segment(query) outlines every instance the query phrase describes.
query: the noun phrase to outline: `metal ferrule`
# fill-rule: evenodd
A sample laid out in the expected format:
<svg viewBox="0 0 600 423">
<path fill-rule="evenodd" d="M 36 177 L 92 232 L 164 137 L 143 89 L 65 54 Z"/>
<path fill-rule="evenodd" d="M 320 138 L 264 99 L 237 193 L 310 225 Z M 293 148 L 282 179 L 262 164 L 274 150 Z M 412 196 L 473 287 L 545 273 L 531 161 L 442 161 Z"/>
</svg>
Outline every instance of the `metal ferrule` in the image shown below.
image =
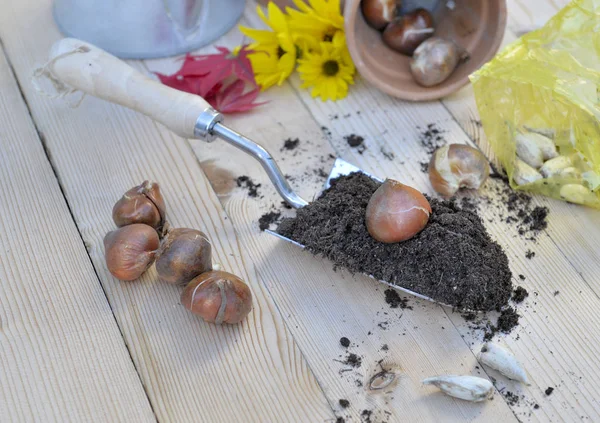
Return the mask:
<svg viewBox="0 0 600 423">
<path fill-rule="evenodd" d="M 195 137 L 201 139 L 205 141 L 210 141 L 214 140 L 215 136 L 213 133 L 213 129 L 216 124 L 223 121 L 223 115 L 213 108 L 212 107 L 208 107 L 199 115 L 196 121 L 194 128 L 194 133 Z"/>
</svg>

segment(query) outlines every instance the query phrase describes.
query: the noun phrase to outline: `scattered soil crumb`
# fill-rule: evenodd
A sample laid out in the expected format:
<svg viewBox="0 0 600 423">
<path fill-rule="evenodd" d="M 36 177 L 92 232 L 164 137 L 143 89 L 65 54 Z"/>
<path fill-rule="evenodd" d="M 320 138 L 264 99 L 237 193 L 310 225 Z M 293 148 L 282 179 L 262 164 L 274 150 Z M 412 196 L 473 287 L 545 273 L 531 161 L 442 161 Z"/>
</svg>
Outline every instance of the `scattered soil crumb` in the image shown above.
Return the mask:
<svg viewBox="0 0 600 423">
<path fill-rule="evenodd" d="M 540 408 L 539 404 L 534 404 L 533 408 L 537 410 L 538 409 Z"/>
<path fill-rule="evenodd" d="M 362 410 L 361 415 L 361 420 L 366 423 L 372 423 L 372 421 L 371 417 L 373 413 L 373 411 L 372 410 L 368 410 L 364 409 L 366 410 Z"/>
<path fill-rule="evenodd" d="M 320 177 L 326 179 L 327 179 L 329 175 L 328 174 L 323 168 L 320 168 L 316 170 L 316 174 Z"/>
<path fill-rule="evenodd" d="M 520 280 L 524 281 L 526 278 L 524 275 L 520 274 L 517 276 L 521 279 Z"/>
<path fill-rule="evenodd" d="M 489 162 L 491 171 L 489 176 L 490 178 L 499 180 L 505 182 L 505 184 L 509 184 L 509 180 L 507 176 L 503 172 L 498 170 L 495 165 L 491 162 Z"/>
<path fill-rule="evenodd" d="M 545 391 L 545 395 L 548 396 L 552 394 L 554 390 L 554 388 L 552 387 L 548 387 Z"/>
<path fill-rule="evenodd" d="M 535 231 L 540 231 L 546 229 L 548 224 L 546 220 L 550 210 L 546 207 L 536 206 L 530 214 L 525 220 L 524 218 L 524 223 L 530 223 L 530 230 Z"/>
<path fill-rule="evenodd" d="M 511 332 L 518 324 L 519 318 L 520 316 L 513 307 L 507 307 L 502 310 L 497 320 L 496 325 L 488 324 L 484 336 L 484 341 L 489 341 L 499 332 L 507 334 Z"/>
<path fill-rule="evenodd" d="M 258 188 L 262 185 L 260 184 L 255 184 L 250 177 L 244 175 L 237 177 L 236 182 L 238 187 L 242 187 L 247 189 L 248 191 L 248 196 L 253 198 L 258 197 L 259 193 L 258 192 Z"/>
<path fill-rule="evenodd" d="M 497 322 L 497 330 L 503 333 L 510 333 L 514 327 L 518 326 L 518 321 L 520 316 L 513 307 L 508 307 L 502 310 Z"/>
<path fill-rule="evenodd" d="M 350 147 L 358 147 L 363 144 L 364 138 L 364 137 L 355 134 L 351 134 L 344 137 Z"/>
<path fill-rule="evenodd" d="M 536 253 L 535 252 L 531 250 L 527 250 L 525 256 L 526 258 L 531 260 L 534 256 L 535 258 Z"/>
<path fill-rule="evenodd" d="M 388 151 L 382 147 L 381 147 L 380 151 L 382 154 L 387 160 L 391 161 L 395 158 L 395 154 L 392 152 Z"/>
<path fill-rule="evenodd" d="M 292 206 L 287 203 L 286 201 L 282 201 L 281 203 L 282 207 L 289 210 L 292 209 Z"/>
<path fill-rule="evenodd" d="M 364 142 L 364 137 L 354 134 L 349 134 L 351 135 L 344 136 L 344 138 L 350 147 L 355 148 L 356 148 L 359 154 L 363 154 L 366 149 L 366 145 L 362 142 Z"/>
<path fill-rule="evenodd" d="M 477 314 L 473 312 L 469 312 L 462 315 L 462 317 L 467 321 L 473 321 L 477 318 Z"/>
<path fill-rule="evenodd" d="M 337 417 L 336 422 L 337 423 L 344 423 L 347 421 L 342 417 Z"/>
<path fill-rule="evenodd" d="M 446 140 L 443 135 L 444 131 L 439 128 L 436 123 L 429 123 L 426 128 L 417 128 L 421 130 L 419 136 L 419 140 L 421 144 L 425 149 L 426 152 L 430 155 L 437 149 L 447 144 Z"/>
<path fill-rule="evenodd" d="M 387 344 L 383 344 L 380 349 L 382 351 L 387 351 L 389 350 L 389 346 Z"/>
<path fill-rule="evenodd" d="M 340 343 L 343 347 L 348 348 L 350 345 L 350 341 L 347 337 L 344 337 L 340 338 Z"/>
<path fill-rule="evenodd" d="M 353 272 L 361 272 L 420 293 L 441 302 L 461 308 L 480 311 L 500 309 L 509 302 L 512 292 L 512 277 L 506 255 L 500 246 L 490 238 L 480 218 L 475 213 L 464 210 L 453 200 L 429 199 L 433 211 L 428 224 L 418 235 L 404 242 L 395 244 L 384 244 L 376 241 L 368 233 L 364 220 L 367 203 L 380 183 L 361 173 L 354 173 L 333 180 L 331 187 L 309 205 L 298 210 L 296 217 L 283 219 L 278 228 L 277 232 L 306 246 L 309 251 L 325 256 L 333 262 L 336 267 L 344 267 Z"/>
<path fill-rule="evenodd" d="M 516 303 L 520 303 L 524 301 L 527 296 L 529 295 L 528 291 L 524 288 L 520 286 L 518 286 L 513 292 L 512 300 Z"/>
<path fill-rule="evenodd" d="M 554 292 L 553 295 L 553 296 L 557 297 L 555 296 L 559 295 L 560 291 L 558 291 L 558 290 Z"/>
<path fill-rule="evenodd" d="M 284 141 L 284 144 L 282 150 L 291 150 L 289 151 L 296 149 L 298 146 L 300 141 L 299 138 L 291 139 L 293 138 L 288 138 L 288 139 Z"/>
<path fill-rule="evenodd" d="M 340 399 L 339 401 L 339 405 L 343 408 L 348 408 L 350 404 L 350 402 L 346 399 Z"/>
<path fill-rule="evenodd" d="M 419 162 L 420 168 L 422 173 L 428 173 L 429 162 Z"/>
<path fill-rule="evenodd" d="M 262 215 L 259 219 L 259 227 L 261 231 L 263 231 L 267 229 L 269 229 L 270 225 L 276 223 L 279 218 L 280 218 L 281 214 L 280 212 L 276 212 L 272 211 Z"/>
<path fill-rule="evenodd" d="M 325 126 L 321 126 L 321 130 L 322 130 L 324 134 L 327 139 L 331 139 L 332 134 L 331 130 L 327 127 Z"/>
<path fill-rule="evenodd" d="M 348 354 L 346 358 L 343 362 L 343 364 L 349 365 L 354 368 L 358 368 L 361 367 L 362 363 L 362 358 L 357 355 L 358 354 L 352 353 L 348 353 Z"/>
<path fill-rule="evenodd" d="M 521 398 L 522 397 L 517 394 L 510 391 L 500 391 L 503 396 L 506 400 L 509 406 L 514 406 L 518 404 L 519 404 Z"/>
<path fill-rule="evenodd" d="M 412 306 L 408 306 L 408 300 L 406 297 L 402 298 L 395 289 L 390 288 L 385 290 L 384 295 L 385 293 L 385 300 L 388 305 L 392 308 L 411 309 L 412 311 Z"/>
</svg>

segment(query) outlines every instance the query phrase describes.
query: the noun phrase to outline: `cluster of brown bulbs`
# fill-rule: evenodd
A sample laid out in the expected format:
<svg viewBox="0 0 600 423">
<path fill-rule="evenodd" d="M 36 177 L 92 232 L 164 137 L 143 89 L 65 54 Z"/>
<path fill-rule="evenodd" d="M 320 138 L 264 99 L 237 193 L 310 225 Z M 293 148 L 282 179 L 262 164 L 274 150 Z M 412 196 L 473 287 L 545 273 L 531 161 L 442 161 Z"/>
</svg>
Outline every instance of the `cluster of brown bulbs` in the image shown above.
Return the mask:
<svg viewBox="0 0 600 423">
<path fill-rule="evenodd" d="M 223 271 L 213 269 L 211 243 L 206 234 L 196 229 L 182 228 L 169 229 L 165 218 L 166 214 L 165 203 L 157 183 L 146 181 L 127 191 L 114 206 L 112 216 L 118 229 L 107 233 L 104 239 L 105 257 L 107 266 L 112 275 L 121 281 L 131 281 L 137 279 L 154 263 L 159 279 L 172 285 L 185 286 L 180 302 L 191 312 L 212 323 L 238 323 L 248 315 L 252 307 L 252 297 L 250 289 L 244 281 L 236 275 Z"/>
<path fill-rule="evenodd" d="M 441 83 L 451 75 L 461 60 L 465 59 L 465 52 L 452 41 L 433 36 L 435 30 L 433 17 L 426 9 L 420 8 L 398 17 L 402 0 L 362 0 L 361 7 L 364 18 L 370 26 L 379 31 L 383 31 L 382 36 L 384 43 L 394 50 L 411 57 L 410 69 L 414 79 L 419 84 L 426 87 L 430 87 Z"/>
<path fill-rule="evenodd" d="M 369 200 L 366 211 L 366 226 L 371 236 L 378 241 L 385 243 L 396 243 L 410 239 L 424 229 L 428 222 L 432 210 L 430 204 L 423 194 L 417 190 L 392 179 L 387 179 L 375 192 Z M 445 197 L 452 197 L 460 188 L 479 189 L 488 177 L 490 172 L 490 166 L 484 155 L 478 150 L 469 146 L 457 144 L 452 144 L 437 149 L 432 156 L 429 166 L 429 179 L 435 191 Z"/>
</svg>

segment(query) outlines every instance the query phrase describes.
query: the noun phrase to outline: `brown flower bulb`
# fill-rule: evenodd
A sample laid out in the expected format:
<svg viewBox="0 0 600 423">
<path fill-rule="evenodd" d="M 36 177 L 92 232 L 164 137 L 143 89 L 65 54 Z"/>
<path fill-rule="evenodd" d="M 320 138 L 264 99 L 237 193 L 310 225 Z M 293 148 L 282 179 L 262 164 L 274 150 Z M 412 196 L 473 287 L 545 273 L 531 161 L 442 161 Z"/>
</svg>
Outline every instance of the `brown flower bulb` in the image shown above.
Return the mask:
<svg viewBox="0 0 600 423">
<path fill-rule="evenodd" d="M 187 283 L 200 274 L 208 271 L 212 269 L 212 263 L 211 244 L 207 236 L 202 232 L 194 229 L 184 228 L 177 228 L 169 231 L 162 242 L 156 263 L 156 269 L 161 280 L 170 284 L 183 285 Z"/>
<path fill-rule="evenodd" d="M 403 54 L 410 56 L 421 43 L 433 35 L 434 31 L 433 23 L 433 19 L 430 13 L 424 9 L 416 9 L 416 10 L 403 16 L 398 19 L 391 22 L 384 31 L 382 37 L 384 42 L 391 48 Z"/>
<path fill-rule="evenodd" d="M 464 54 L 454 42 L 437 37 L 431 37 L 420 44 L 414 52 L 410 64 L 411 72 L 416 82 L 422 86 L 429 87 L 439 84 L 449 78 L 456 68 Z"/>
<path fill-rule="evenodd" d="M 479 189 L 486 180 L 490 172 L 490 167 L 487 159 L 480 151 L 470 146 L 457 144 L 452 144 L 438 148 L 432 156 L 429 166 L 429 179 L 435 191 L 444 196 L 453 196 L 460 188 L 475 189 Z"/>
<path fill-rule="evenodd" d="M 391 179 L 387 179 L 375 192 L 369 200 L 366 211 L 366 226 L 371 236 L 378 241 L 385 243 L 394 243 L 410 239 L 425 227 L 432 211 L 430 204 L 420 191 Z"/>
<path fill-rule="evenodd" d="M 240 322 L 250 313 L 252 306 L 252 296 L 249 288 L 238 276 L 222 271 L 209 271 L 194 278 L 186 287 L 181 296 L 181 303 L 193 313 L 203 318 L 207 322 L 219 324 L 225 323 L 234 324 Z"/>
<path fill-rule="evenodd" d="M 402 2 L 401 0 L 361 0 L 361 6 L 362 12 L 365 19 L 370 26 L 378 30 L 382 30 L 390 22 L 396 17 Z"/>
<path fill-rule="evenodd" d="M 120 227 L 136 223 L 142 223 L 150 226 L 158 230 L 162 228 L 165 222 L 165 203 L 158 184 L 153 182 L 145 181 L 143 183 L 127 191 L 119 201 L 114 205 L 112 214 L 115 224 Z"/>
<path fill-rule="evenodd" d="M 155 229 L 145 224 L 132 224 L 108 233 L 104 238 L 105 258 L 107 266 L 112 275 L 118 279 L 125 281 L 130 281 L 139 278 L 144 272 L 154 261 L 160 243 L 158 235 Z"/>
</svg>

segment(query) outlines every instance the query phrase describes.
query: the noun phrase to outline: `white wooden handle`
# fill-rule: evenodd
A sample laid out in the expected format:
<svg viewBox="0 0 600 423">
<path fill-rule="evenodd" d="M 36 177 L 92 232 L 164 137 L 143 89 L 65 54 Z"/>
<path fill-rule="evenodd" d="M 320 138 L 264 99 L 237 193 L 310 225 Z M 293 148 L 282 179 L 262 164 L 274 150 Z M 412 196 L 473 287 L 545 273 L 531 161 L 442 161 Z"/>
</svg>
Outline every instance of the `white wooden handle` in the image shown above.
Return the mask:
<svg viewBox="0 0 600 423">
<path fill-rule="evenodd" d="M 193 138 L 196 121 L 203 112 L 211 107 L 202 97 L 170 88 L 140 73 L 122 61 L 97 47 L 83 41 L 71 38 L 66 38 L 55 43 L 50 52 L 49 68 L 53 76 L 68 86 L 86 93 L 140 112 L 161 123 L 182 137 Z"/>
</svg>

